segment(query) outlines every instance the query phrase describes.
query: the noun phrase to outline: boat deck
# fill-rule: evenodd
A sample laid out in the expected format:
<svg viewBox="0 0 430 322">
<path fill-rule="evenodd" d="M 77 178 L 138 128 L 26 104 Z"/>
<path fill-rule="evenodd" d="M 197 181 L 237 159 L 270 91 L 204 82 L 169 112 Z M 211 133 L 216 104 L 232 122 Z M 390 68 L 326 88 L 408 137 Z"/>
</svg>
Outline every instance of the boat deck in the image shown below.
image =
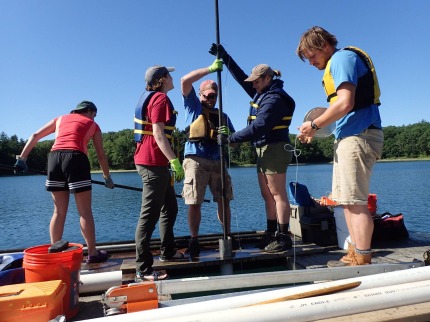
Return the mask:
<svg viewBox="0 0 430 322">
<path fill-rule="evenodd" d="M 219 244 L 219 239 L 223 239 L 221 235 L 207 235 L 200 239 L 201 252 L 198 261 L 160 262 L 158 258 L 159 241 L 154 241 L 152 246 L 154 257 L 154 270 L 165 270 L 169 276 L 169 281 L 192 276 L 218 276 L 223 274 L 223 265 L 228 264 L 235 274 L 274 271 L 285 271 L 320 268 L 326 268 L 327 261 L 338 259 L 344 255 L 344 250 L 339 249 L 337 245 L 329 246 L 320 246 L 313 243 L 305 243 L 298 237 L 294 237 L 294 248 L 288 251 L 277 253 L 265 253 L 259 246 L 264 232 L 248 232 L 234 235 L 238 246 L 231 258 L 220 259 Z M 425 266 L 423 255 L 430 250 L 430 237 L 423 234 L 414 234 L 414 236 L 406 239 L 378 242 L 373 245 L 372 266 L 376 267 L 380 264 L 396 264 L 409 263 L 412 265 Z M 125 243 L 117 245 L 101 245 L 99 248 L 108 250 L 111 255 L 107 262 L 96 264 L 82 264 L 82 273 L 108 272 L 118 270 L 122 270 L 122 284 L 132 283 L 135 275 L 135 255 L 133 243 Z M 388 321 L 392 320 L 399 321 L 430 321 L 430 302 L 417 306 L 403 307 L 413 319 L 401 319 L 402 314 L 398 314 L 399 308 L 391 310 L 383 310 L 372 317 L 370 313 L 364 315 L 366 321 Z M 104 315 L 101 301 L 101 294 L 87 294 L 80 297 L 80 312 L 70 321 L 78 321 L 90 318 L 102 317 Z M 189 240 L 185 237 L 176 239 L 176 244 L 180 252 L 184 252 Z M 357 322 L 361 315 L 357 315 Z M 397 315 L 400 319 L 393 319 Z"/>
</svg>

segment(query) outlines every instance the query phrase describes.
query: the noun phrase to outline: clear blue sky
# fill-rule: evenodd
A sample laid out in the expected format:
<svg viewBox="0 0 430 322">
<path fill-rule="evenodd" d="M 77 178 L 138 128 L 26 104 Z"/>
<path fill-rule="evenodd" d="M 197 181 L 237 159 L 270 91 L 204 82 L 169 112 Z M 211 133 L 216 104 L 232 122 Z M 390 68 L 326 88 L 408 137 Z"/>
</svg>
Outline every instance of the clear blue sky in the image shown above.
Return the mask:
<svg viewBox="0 0 430 322">
<path fill-rule="evenodd" d="M 177 67 L 172 74 L 175 88 L 168 94 L 179 112 L 178 129 L 185 129 L 184 115 L 180 90 L 180 78 L 191 70 L 210 65 L 214 57 L 207 53 L 211 43 L 216 41 L 215 14 L 215 0 L 161 0 L 157 1 L 137 0 L 77 0 L 69 1 L 47 0 L 0 0 L 0 110 L 0 131 L 26 140 L 32 133 L 54 117 L 68 113 L 83 99 L 92 100 L 99 108 L 96 120 L 105 132 L 132 128 L 134 108 L 144 88 L 144 72 L 150 66 L 156 64 Z M 219 0 L 220 41 L 246 72 L 250 72 L 253 66 L 264 62 L 282 72 L 286 91 L 296 100 L 296 109 L 290 133 L 295 133 L 307 111 L 314 106 L 326 106 L 324 94 L 321 84 L 322 72 L 299 59 L 295 52 L 301 34 L 311 26 L 320 25 L 337 36 L 340 47 L 350 45 L 360 47 L 370 54 L 376 67 L 382 92 L 381 112 L 383 125 L 406 125 L 430 119 L 427 78 L 429 74 L 430 1 L 370 0 L 355 1 L 335 0 L 318 1 L 256 0 Z M 236 83 L 230 74 L 224 70 L 222 74 L 223 110 L 228 113 L 237 129 L 245 127 L 250 99 Z M 216 73 L 209 76 L 216 81 Z"/>
</svg>

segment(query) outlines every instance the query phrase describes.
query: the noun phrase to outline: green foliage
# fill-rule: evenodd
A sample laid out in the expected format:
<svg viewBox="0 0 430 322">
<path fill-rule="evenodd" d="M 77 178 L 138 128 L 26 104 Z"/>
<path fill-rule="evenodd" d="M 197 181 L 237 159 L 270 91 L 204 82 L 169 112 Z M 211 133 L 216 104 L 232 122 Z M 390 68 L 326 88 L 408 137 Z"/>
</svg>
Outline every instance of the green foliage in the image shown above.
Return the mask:
<svg viewBox="0 0 430 322">
<path fill-rule="evenodd" d="M 405 126 L 388 126 L 384 128 L 384 146 L 382 158 L 387 159 L 414 158 L 430 158 L 430 123 L 423 120 L 418 123 Z M 110 169 L 130 170 L 135 169 L 133 158 L 135 149 L 135 144 L 133 136 L 133 130 L 126 129 L 118 132 L 103 133 L 103 141 L 104 149 L 109 161 Z M 302 144 L 297 140 L 295 135 L 290 135 L 292 147 L 296 146 L 299 163 L 313 163 L 330 162 L 333 158 L 333 136 L 322 139 L 315 139 L 309 144 Z M 20 153 L 25 144 L 24 140 L 20 139 L 15 135 L 8 137 L 3 131 L 0 135 L 0 164 L 12 165 L 15 163 L 15 155 Z M 232 165 L 244 165 L 255 164 L 257 156 L 254 148 L 250 143 L 246 142 L 230 148 L 226 153 L 229 157 Z M 27 162 L 29 169 L 46 170 L 47 155 L 53 144 L 53 140 L 46 140 L 38 143 L 31 153 Z M 177 131 L 173 132 L 174 140 L 174 151 L 182 161 L 184 150 L 184 145 L 186 138 L 184 131 Z M 93 145 L 89 143 L 88 155 L 92 169 L 96 171 L 100 168 Z"/>
</svg>

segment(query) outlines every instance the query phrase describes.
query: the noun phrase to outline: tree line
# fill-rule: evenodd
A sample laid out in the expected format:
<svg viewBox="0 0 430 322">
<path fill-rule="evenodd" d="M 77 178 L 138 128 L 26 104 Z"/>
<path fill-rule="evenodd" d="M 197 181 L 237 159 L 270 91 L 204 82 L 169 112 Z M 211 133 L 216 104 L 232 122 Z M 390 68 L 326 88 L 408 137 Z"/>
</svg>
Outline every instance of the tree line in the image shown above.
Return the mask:
<svg viewBox="0 0 430 322">
<path fill-rule="evenodd" d="M 430 157 L 430 123 L 423 120 L 419 123 L 403 126 L 388 126 L 383 128 L 384 134 L 384 145 L 382 159 L 425 158 Z M 103 133 L 103 142 L 105 151 L 109 160 L 111 170 L 135 170 L 133 158 L 135 147 L 134 137 L 132 128 L 119 131 Z M 313 140 L 310 144 L 303 144 L 296 140 L 296 135 L 291 134 L 291 150 L 295 150 L 295 154 L 299 163 L 325 163 L 333 160 L 333 136 Z M 0 164 L 12 166 L 15 162 L 15 155 L 19 154 L 24 146 L 26 141 L 14 135 L 10 137 L 3 131 L 0 136 Z M 244 143 L 234 147 L 229 147 L 224 154 L 229 160 L 231 166 L 256 165 L 256 155 L 255 150 L 250 143 Z M 40 170 L 46 170 L 47 156 L 53 144 L 53 140 L 46 140 L 38 143 L 32 151 L 27 162 L 29 169 Z M 176 154 L 182 159 L 186 135 L 184 131 L 175 131 L 173 144 Z M 94 148 L 90 142 L 88 154 L 92 170 L 99 170 L 99 166 Z M 0 169 L 0 173 L 8 173 Z"/>
</svg>

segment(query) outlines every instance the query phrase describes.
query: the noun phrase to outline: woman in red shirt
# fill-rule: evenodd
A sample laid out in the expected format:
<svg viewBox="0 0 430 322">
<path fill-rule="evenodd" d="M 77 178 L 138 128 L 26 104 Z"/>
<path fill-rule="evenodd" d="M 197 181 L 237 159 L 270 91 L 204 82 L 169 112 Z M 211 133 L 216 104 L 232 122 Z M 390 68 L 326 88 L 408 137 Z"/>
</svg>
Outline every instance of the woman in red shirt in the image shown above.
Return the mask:
<svg viewBox="0 0 430 322">
<path fill-rule="evenodd" d="M 110 176 L 108 162 L 103 148 L 101 128 L 94 121 L 97 111 L 96 105 L 89 101 L 83 101 L 69 114 L 57 117 L 46 124 L 32 135 L 27 142 L 20 155 L 16 157 L 17 161 L 15 165 L 25 171 L 28 170 L 26 163 L 27 157 L 39 140 L 55 132 L 55 141 L 48 157 L 48 170 L 46 184 L 46 190 L 51 192 L 54 204 L 54 212 L 50 224 L 50 234 L 51 244 L 61 240 L 63 233 L 69 203 L 70 193 L 74 193 L 77 209 L 80 216 L 81 231 L 88 248 L 87 263 L 105 262 L 108 256 L 105 251 L 96 250 L 95 227 L 91 204 L 92 192 L 90 165 L 87 155 L 87 144 L 92 138 L 98 160 L 102 169 L 106 188 L 114 189 L 114 184 Z"/>
<path fill-rule="evenodd" d="M 143 188 L 141 210 L 135 233 L 136 249 L 136 274 L 135 281 L 165 279 L 168 275 L 153 270 L 153 258 L 150 247 L 150 241 L 157 222 L 159 222 L 161 244 L 159 261 L 184 260 L 184 254 L 175 251 L 173 226 L 175 222 L 178 210 L 175 191 L 171 181 L 171 175 L 169 171 L 169 165 L 175 176 L 176 181 L 183 181 L 184 171 L 171 146 L 172 133 L 175 128 L 176 118 L 176 113 L 170 100 L 166 93 L 174 88 L 170 72 L 175 69 L 157 65 L 148 68 L 145 75 L 146 89 L 138 103 L 135 112 L 135 133 L 136 148 L 134 159 L 137 170 L 142 178 Z"/>
</svg>

